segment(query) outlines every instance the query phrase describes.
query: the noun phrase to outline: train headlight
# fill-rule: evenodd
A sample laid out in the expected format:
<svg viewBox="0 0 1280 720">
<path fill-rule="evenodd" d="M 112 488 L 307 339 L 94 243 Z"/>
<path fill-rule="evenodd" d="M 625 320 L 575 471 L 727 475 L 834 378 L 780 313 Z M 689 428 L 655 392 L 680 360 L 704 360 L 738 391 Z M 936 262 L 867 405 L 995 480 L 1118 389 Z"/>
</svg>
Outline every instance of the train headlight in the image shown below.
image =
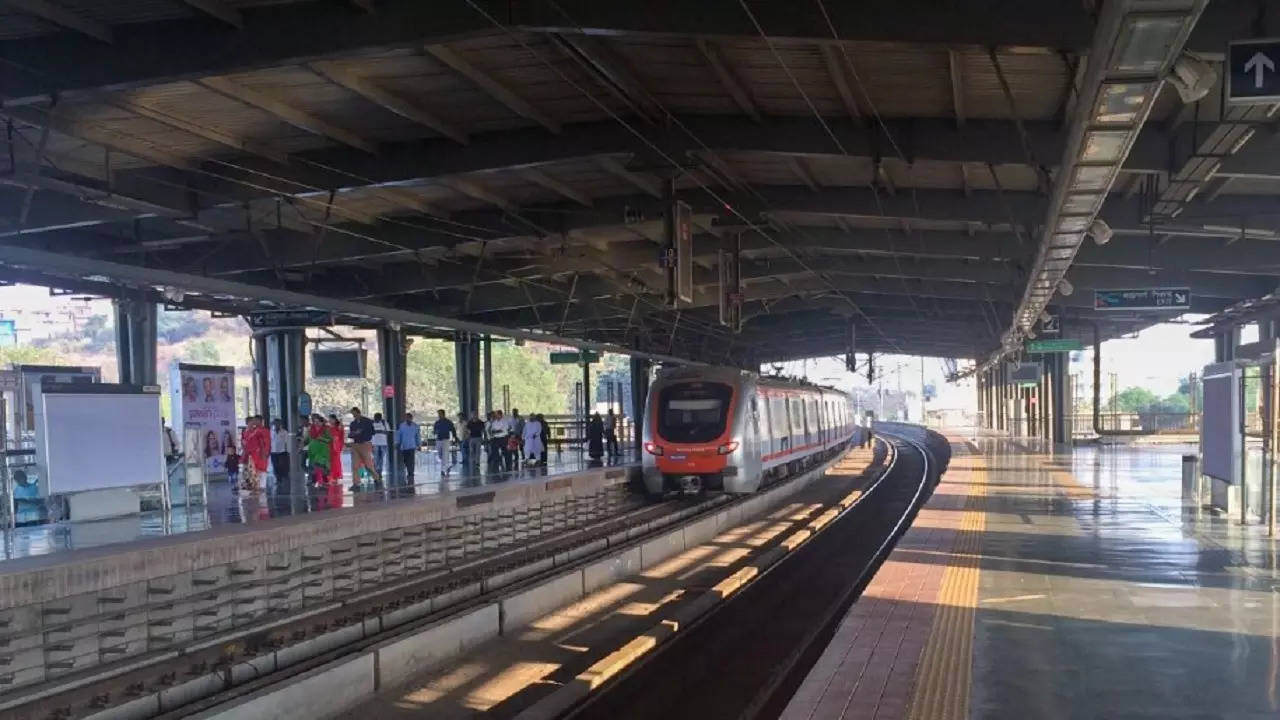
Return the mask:
<svg viewBox="0 0 1280 720">
<path fill-rule="evenodd" d="M 727 455 L 735 451 L 739 445 L 738 441 L 729 441 L 731 442 L 719 446 L 717 450 L 718 454 L 723 455 Z"/>
<path fill-rule="evenodd" d="M 651 442 L 645 442 L 644 447 L 645 451 L 656 456 L 660 456 L 664 454 L 663 448 L 658 444 Z"/>
</svg>

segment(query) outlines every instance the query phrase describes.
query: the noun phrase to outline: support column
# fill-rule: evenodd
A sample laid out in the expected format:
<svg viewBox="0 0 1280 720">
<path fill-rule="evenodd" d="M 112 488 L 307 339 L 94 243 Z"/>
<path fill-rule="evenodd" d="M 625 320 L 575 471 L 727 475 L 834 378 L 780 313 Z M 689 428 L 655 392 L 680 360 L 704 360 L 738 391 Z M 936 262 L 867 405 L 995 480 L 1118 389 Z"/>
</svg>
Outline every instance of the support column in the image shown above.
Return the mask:
<svg viewBox="0 0 1280 720">
<path fill-rule="evenodd" d="M 650 373 L 652 362 L 646 358 L 630 357 L 631 390 L 632 394 L 632 422 L 634 430 L 633 444 L 638 455 L 643 449 L 643 427 L 649 387 Z"/>
<path fill-rule="evenodd" d="M 377 334 L 381 383 L 382 389 L 389 386 L 395 389 L 391 397 L 383 397 L 383 416 L 394 437 L 394 431 L 399 425 L 406 410 L 405 393 L 406 376 L 405 359 L 407 345 L 403 331 L 397 328 L 383 327 L 378 329 Z M 389 447 L 389 456 L 384 481 L 385 487 L 396 487 L 400 485 L 401 463 L 398 450 L 392 441 Z"/>
<path fill-rule="evenodd" d="M 985 387 L 984 379 L 986 375 L 985 371 L 975 374 L 976 400 L 976 406 L 979 418 L 978 423 L 979 427 L 985 426 L 986 418 Z"/>
<path fill-rule="evenodd" d="M 465 333 L 459 333 L 455 340 L 455 371 L 460 409 L 469 416 L 473 413 L 478 413 L 480 408 L 480 367 L 480 340 Z"/>
<path fill-rule="evenodd" d="M 306 429 L 307 420 L 299 414 L 299 397 L 305 390 L 305 357 L 306 343 L 304 330 L 298 329 L 281 329 L 255 335 L 255 358 L 260 380 L 259 397 L 261 412 L 268 425 L 275 419 L 282 419 L 291 437 L 296 437 Z M 289 446 L 290 483 L 287 491 L 300 498 L 305 495 L 306 480 L 302 468 L 302 453 L 295 443 Z"/>
<path fill-rule="evenodd" d="M 492 357 L 492 341 L 490 335 L 485 335 L 482 340 L 483 356 L 483 382 L 484 404 L 486 415 L 493 411 L 493 380 Z"/>
<path fill-rule="evenodd" d="M 591 417 L 591 396 L 592 396 L 590 362 L 583 362 L 582 365 L 583 374 L 582 378 L 583 396 L 583 411 L 584 422 Z"/>
<path fill-rule="evenodd" d="M 1062 353 L 1052 355 L 1051 376 L 1053 419 L 1051 431 L 1051 439 L 1057 445 L 1067 446 L 1071 441 L 1068 416 L 1071 412 L 1070 400 L 1068 390 L 1068 376 L 1067 372 L 1068 356 Z"/>
<path fill-rule="evenodd" d="M 138 385 L 157 385 L 157 307 L 156 303 L 127 299 L 114 299 L 116 346 L 120 383 Z"/>
</svg>

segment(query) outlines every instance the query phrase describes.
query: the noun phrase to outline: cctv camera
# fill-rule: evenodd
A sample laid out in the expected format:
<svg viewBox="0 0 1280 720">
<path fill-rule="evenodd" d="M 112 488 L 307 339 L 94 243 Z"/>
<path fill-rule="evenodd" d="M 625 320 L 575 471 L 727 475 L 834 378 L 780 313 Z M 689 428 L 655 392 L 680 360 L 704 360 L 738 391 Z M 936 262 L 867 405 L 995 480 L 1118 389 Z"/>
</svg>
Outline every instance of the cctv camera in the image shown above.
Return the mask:
<svg viewBox="0 0 1280 720">
<path fill-rule="evenodd" d="M 1058 290 L 1063 296 L 1070 296 L 1074 290 L 1073 286 L 1065 277 L 1059 281 Z"/>
<path fill-rule="evenodd" d="M 1204 97 L 1211 91 L 1217 80 L 1217 73 L 1211 65 L 1206 62 L 1187 54 L 1183 54 L 1177 60 L 1168 79 L 1177 91 L 1182 101 L 1187 104 L 1198 101 Z"/>
</svg>

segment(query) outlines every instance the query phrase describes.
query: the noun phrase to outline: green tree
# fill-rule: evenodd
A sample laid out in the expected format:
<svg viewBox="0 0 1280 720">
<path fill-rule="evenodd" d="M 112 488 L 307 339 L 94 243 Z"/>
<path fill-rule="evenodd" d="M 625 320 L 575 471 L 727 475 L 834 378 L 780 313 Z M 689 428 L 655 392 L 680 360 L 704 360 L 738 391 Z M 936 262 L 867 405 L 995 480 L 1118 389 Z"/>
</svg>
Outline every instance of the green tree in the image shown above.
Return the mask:
<svg viewBox="0 0 1280 720">
<path fill-rule="evenodd" d="M 1145 388 L 1129 387 L 1116 395 L 1111 402 L 1109 410 L 1113 411 L 1139 413 L 1148 411 L 1150 407 L 1158 402 L 1159 398 L 1153 393 Z"/>
<path fill-rule="evenodd" d="M 205 338 L 188 343 L 185 348 L 183 355 L 186 360 L 193 363 L 202 364 L 218 364 L 220 361 L 220 353 L 216 344 L 211 339 Z"/>
<path fill-rule="evenodd" d="M 12 364 L 67 364 L 67 360 L 57 351 L 48 347 L 39 347 L 31 345 L 16 345 L 8 347 L 0 347 L 0 367 L 6 368 Z"/>
</svg>

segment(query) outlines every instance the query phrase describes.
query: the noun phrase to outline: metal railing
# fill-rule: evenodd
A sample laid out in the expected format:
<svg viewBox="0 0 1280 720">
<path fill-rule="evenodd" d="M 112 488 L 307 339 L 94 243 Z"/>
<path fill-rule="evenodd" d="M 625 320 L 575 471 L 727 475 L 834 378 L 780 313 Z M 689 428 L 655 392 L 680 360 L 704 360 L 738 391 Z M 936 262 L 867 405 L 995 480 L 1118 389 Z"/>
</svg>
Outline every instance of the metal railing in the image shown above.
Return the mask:
<svg viewBox="0 0 1280 720">
<path fill-rule="evenodd" d="M 1136 435 L 1175 434 L 1198 434 L 1200 425 L 1200 413 L 1146 413 L 1124 412 L 1104 412 L 1099 415 L 1097 428 L 1094 428 L 1093 415 L 1088 413 L 1068 415 L 1067 419 L 1072 438 L 1085 438 L 1096 437 L 1098 430 L 1108 433 L 1130 433 Z"/>
</svg>

